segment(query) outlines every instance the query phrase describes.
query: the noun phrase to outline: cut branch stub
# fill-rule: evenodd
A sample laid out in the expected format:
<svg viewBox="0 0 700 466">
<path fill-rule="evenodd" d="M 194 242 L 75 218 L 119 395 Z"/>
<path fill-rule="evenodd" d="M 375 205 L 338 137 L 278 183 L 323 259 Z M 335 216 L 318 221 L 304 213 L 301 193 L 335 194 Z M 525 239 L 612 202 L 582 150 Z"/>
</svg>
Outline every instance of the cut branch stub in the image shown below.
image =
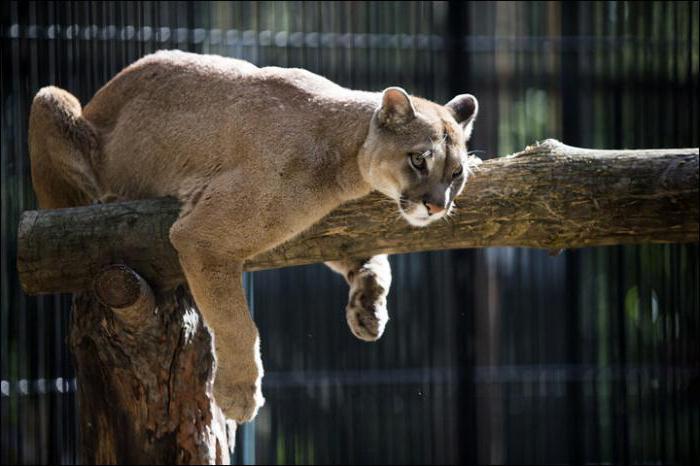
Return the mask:
<svg viewBox="0 0 700 466">
<path fill-rule="evenodd" d="M 143 328 L 152 319 L 156 304 L 155 298 L 152 290 L 148 283 L 134 271 L 125 265 L 116 264 L 108 267 L 99 272 L 95 278 L 93 287 L 98 300 L 105 306 L 112 309 L 113 313 L 124 323 L 135 329 Z"/>
</svg>

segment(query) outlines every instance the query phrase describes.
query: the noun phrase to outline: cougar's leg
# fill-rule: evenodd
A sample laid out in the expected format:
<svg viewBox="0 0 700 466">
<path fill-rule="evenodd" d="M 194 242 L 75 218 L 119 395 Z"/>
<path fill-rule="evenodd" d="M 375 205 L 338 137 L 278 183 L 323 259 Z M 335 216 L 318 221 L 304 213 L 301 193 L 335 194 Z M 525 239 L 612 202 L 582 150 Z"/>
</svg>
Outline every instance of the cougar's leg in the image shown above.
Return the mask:
<svg viewBox="0 0 700 466">
<path fill-rule="evenodd" d="M 387 255 L 379 255 L 368 258 L 326 262 L 327 266 L 338 273 L 344 276 L 350 287 L 348 304 L 346 308 L 346 318 L 350 329 L 356 337 L 365 341 L 375 341 L 381 337 L 389 318 L 387 308 L 387 296 L 390 288 L 392 277 L 391 270 Z"/>
<path fill-rule="evenodd" d="M 261 392 L 262 367 L 258 331 L 249 313 L 241 282 L 242 265 L 245 259 L 282 242 L 300 228 L 295 210 L 289 206 L 283 194 L 276 195 L 276 188 L 265 173 L 236 171 L 219 174 L 189 200 L 185 200 L 181 216 L 170 230 L 170 240 L 179 254 L 179 259 L 195 301 L 207 324 L 214 333 L 217 364 L 214 386 L 215 397 L 227 416 L 241 423 L 252 419 L 264 401 Z M 305 205 L 306 199 L 299 199 L 300 204 Z"/>
</svg>

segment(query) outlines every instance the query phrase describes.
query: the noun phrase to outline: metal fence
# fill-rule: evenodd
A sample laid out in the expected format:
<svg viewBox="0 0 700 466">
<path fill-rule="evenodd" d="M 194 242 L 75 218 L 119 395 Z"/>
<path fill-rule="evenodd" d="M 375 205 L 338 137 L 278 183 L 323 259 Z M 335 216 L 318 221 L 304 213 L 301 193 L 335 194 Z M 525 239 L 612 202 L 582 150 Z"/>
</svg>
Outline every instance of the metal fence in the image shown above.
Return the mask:
<svg viewBox="0 0 700 466">
<path fill-rule="evenodd" d="M 381 342 L 369 345 L 355 340 L 346 329 L 343 310 L 347 294 L 343 281 L 320 266 L 257 272 L 252 289 L 266 372 L 263 388 L 268 402 L 255 421 L 254 433 L 239 441 L 239 461 L 266 463 L 574 463 L 591 462 L 688 463 L 698 458 L 700 441 L 700 312 L 698 306 L 699 251 L 698 244 L 580 249 L 552 257 L 542 251 L 519 249 L 466 250 L 392 257 L 395 278 L 389 306 L 392 319 Z M 0 462 L 6 463 L 76 463 L 75 381 L 67 346 L 70 296 L 28 297 L 21 292 L 15 269 L 17 220 L 21 211 L 35 207 L 26 150 L 28 108 L 36 91 L 48 83 L 65 87 L 85 102 L 116 72 L 143 55 L 164 48 L 234 56 L 260 65 L 301 66 L 349 87 L 374 91 L 397 84 L 416 94 L 444 103 L 456 93 L 470 92 L 480 97 L 481 111 L 471 148 L 503 155 L 550 136 L 584 147 L 698 147 L 698 2 L 2 2 L 1 153 L 2 308 L 0 312 L 1 436 Z"/>
</svg>

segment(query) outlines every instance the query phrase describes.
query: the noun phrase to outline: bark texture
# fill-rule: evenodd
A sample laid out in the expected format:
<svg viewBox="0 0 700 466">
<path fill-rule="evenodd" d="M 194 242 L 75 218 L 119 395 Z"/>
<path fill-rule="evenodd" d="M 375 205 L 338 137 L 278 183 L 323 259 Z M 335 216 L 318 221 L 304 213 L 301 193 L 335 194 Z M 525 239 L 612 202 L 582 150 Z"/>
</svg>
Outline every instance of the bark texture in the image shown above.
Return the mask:
<svg viewBox="0 0 700 466">
<path fill-rule="evenodd" d="M 188 293 L 182 288 L 155 295 L 148 284 L 127 266 L 113 266 L 98 274 L 94 284 L 95 292 L 76 293 L 73 303 L 70 345 L 76 368 L 81 427 L 81 460 L 88 464 L 218 464 L 229 462 L 229 448 L 233 447 L 235 424 L 227 422 L 212 397 L 212 383 L 215 364 L 211 334 L 205 326 Z"/>
<path fill-rule="evenodd" d="M 480 165 L 457 200 L 458 208 L 450 220 L 422 228 L 410 227 L 398 214 L 397 208 L 377 193 L 341 206 L 320 222 L 294 239 L 247 262 L 246 270 L 258 270 L 379 254 L 477 247 L 512 246 L 557 249 L 619 244 L 698 241 L 698 149 L 628 150 L 593 150 L 570 147 L 551 139 L 511 156 L 489 160 Z M 23 287 L 28 293 L 73 292 L 88 289 L 95 274 L 107 264 L 124 263 L 136 270 L 150 283 L 160 289 L 173 288 L 184 281 L 175 252 L 168 240 L 169 227 L 177 217 L 179 206 L 174 200 L 153 199 L 141 201 L 48 211 L 25 211 L 19 225 L 18 266 Z"/>
</svg>

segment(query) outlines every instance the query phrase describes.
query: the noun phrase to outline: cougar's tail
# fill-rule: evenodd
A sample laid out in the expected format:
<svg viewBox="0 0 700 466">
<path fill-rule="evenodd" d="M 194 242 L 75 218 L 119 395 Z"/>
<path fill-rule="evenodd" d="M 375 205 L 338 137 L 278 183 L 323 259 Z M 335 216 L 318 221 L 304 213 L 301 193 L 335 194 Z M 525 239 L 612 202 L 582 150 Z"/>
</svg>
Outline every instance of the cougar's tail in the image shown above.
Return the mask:
<svg viewBox="0 0 700 466">
<path fill-rule="evenodd" d="M 41 89 L 35 97 L 32 104 L 29 122 L 29 152 L 31 164 L 33 186 L 41 208 L 57 208 L 89 204 L 100 197 L 101 193 L 93 168 L 100 149 L 98 134 L 91 124 L 83 118 L 81 105 L 73 95 L 57 87 L 49 86 Z"/>
</svg>

